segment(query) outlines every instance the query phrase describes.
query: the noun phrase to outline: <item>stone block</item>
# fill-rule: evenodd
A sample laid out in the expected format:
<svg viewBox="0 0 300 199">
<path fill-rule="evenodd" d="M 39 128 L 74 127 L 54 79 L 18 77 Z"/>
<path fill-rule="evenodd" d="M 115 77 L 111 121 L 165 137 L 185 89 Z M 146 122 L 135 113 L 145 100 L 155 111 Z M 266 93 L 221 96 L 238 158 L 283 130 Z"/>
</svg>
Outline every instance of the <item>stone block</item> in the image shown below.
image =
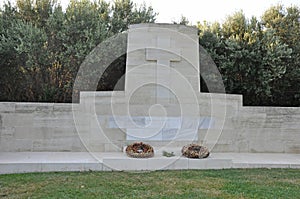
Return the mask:
<svg viewBox="0 0 300 199">
<path fill-rule="evenodd" d="M 55 103 L 53 106 L 53 111 L 56 112 L 60 112 L 65 113 L 72 112 L 73 110 L 73 106 L 76 106 L 76 104 L 74 104 L 68 103 L 70 104 L 64 103 L 60 103 L 62 104 Z"/>
<path fill-rule="evenodd" d="M 32 151 L 32 140 L 24 139 L 15 139 L 11 140 L 1 140 L 0 143 L 0 152 L 25 152 Z"/>
<path fill-rule="evenodd" d="M 129 31 L 128 42 L 127 64 L 128 66 L 126 70 L 126 89 L 128 94 L 131 95 L 131 91 L 135 88 L 136 85 L 140 86 L 146 83 L 151 83 L 162 84 L 168 88 L 173 84 L 169 84 L 167 76 L 169 76 L 171 80 L 174 75 L 170 73 L 171 68 L 169 68 L 171 64 L 170 62 L 180 62 L 182 67 L 189 64 L 186 62 L 182 62 L 181 55 L 181 49 L 188 51 L 189 49 L 193 49 L 197 50 L 198 42 L 191 41 L 185 36 L 194 33 L 191 29 L 174 25 L 165 26 L 163 25 L 141 24 L 140 27 L 136 25 L 132 26 Z M 154 60 L 158 63 L 152 65 L 153 67 L 148 67 L 149 72 L 145 73 L 145 69 L 141 70 L 137 69 L 135 75 L 130 71 L 134 71 L 135 67 L 140 68 L 141 65 L 148 63 L 152 64 Z M 145 52 L 146 56 L 143 55 L 143 50 L 136 53 L 132 51 L 138 48 L 147 50 Z M 154 101 L 149 101 L 145 98 L 136 102 L 141 101 L 145 103 L 150 103 Z M 196 88 L 199 90 L 199 78 L 196 78 Z M 144 74 L 152 74 L 150 78 Z M 188 89 L 182 89 L 181 92 L 184 92 Z M 195 51 L 195 58 L 198 51 Z M 180 38 L 181 38 L 185 41 L 181 42 Z M 196 64 L 199 60 L 196 58 Z M 157 91 L 157 96 L 159 96 L 159 92 Z M 178 76 L 173 78 L 178 79 Z M 143 62 L 139 60 L 145 60 Z M 192 84 L 195 84 L 193 81 Z"/>
<path fill-rule="evenodd" d="M 155 157 L 148 160 L 148 166 L 149 170 L 153 170 L 151 171 L 158 170 L 165 170 L 174 169 L 174 170 L 179 168 L 179 166 L 181 170 L 182 169 L 187 169 L 187 164 L 185 165 L 182 161 L 178 160 L 181 158 L 177 156 L 178 157 L 173 156 L 175 157 L 168 157 L 170 158 L 164 157 Z M 186 165 L 186 168 L 185 167 Z"/>
<path fill-rule="evenodd" d="M 249 140 L 249 152 L 254 153 L 284 153 L 285 149 L 284 142 L 281 141 L 283 140 L 270 140 L 269 141 L 270 137 L 266 135 L 260 135 L 260 138 L 255 140 Z"/>
<path fill-rule="evenodd" d="M 78 139 L 74 139 L 74 142 L 73 140 L 71 151 L 74 152 L 87 152 L 87 149 L 86 148 L 80 139 L 80 138 Z"/>
<path fill-rule="evenodd" d="M 167 170 L 187 170 L 189 168 L 188 165 L 188 159 L 184 157 L 175 157 L 171 159 L 171 161 L 170 165 L 168 165 L 164 168 Z"/>
<path fill-rule="evenodd" d="M 35 112 L 33 115 L 32 127 L 46 127 L 53 128 L 57 127 L 68 128 L 74 128 L 75 126 L 74 118 L 72 112 L 66 111 L 68 112 Z"/>
<path fill-rule="evenodd" d="M 16 103 L 15 107 L 16 111 L 16 112 L 21 113 L 30 113 L 38 111 L 39 112 L 46 112 L 53 111 L 53 109 L 54 103 L 35 103 L 28 102 L 24 103 Z"/>
<path fill-rule="evenodd" d="M 126 135 L 126 140 L 131 141 L 143 141 L 141 140 L 148 141 L 150 140 L 155 141 L 162 141 L 162 133 L 159 128 L 157 129 L 150 129 L 146 128 L 148 129 L 127 129 Z"/>
<path fill-rule="evenodd" d="M 47 132 L 45 132 L 45 130 L 48 131 L 50 130 L 43 128 L 35 128 L 31 126 L 18 126 L 16 127 L 15 128 L 14 139 L 29 139 L 27 140 L 34 139 L 44 139 Z"/>
<path fill-rule="evenodd" d="M 184 67 L 183 68 L 182 63 L 178 62 L 171 62 L 171 66 L 173 70 L 170 72 L 177 73 L 184 76 L 184 77 L 187 76 L 194 76 L 194 75 L 199 73 L 198 69 L 191 65 L 187 62 L 186 61 L 186 60 L 181 61 L 186 63 L 183 65 L 187 65 Z M 198 77 L 199 79 L 199 75 L 198 75 Z"/>
<path fill-rule="evenodd" d="M 283 148 L 284 146 L 284 151 L 285 153 L 289 153 L 300 154 L 300 146 L 298 142 L 300 141 L 298 140 L 299 141 L 291 142 L 285 142 Z"/>
<path fill-rule="evenodd" d="M 55 138 L 50 139 L 46 139 L 34 140 L 33 141 L 32 151 L 37 152 L 50 152 L 48 151 L 56 152 L 60 152 L 58 151 L 64 152 L 71 151 L 73 146 L 74 138 L 72 137 L 70 138 L 61 138 L 53 139 Z"/>
<path fill-rule="evenodd" d="M 97 140 L 82 140 L 82 142 L 88 152 L 105 152 L 105 144 L 107 144 L 107 142 L 102 141 L 104 140 L 99 139 Z"/>
<path fill-rule="evenodd" d="M 122 152 L 123 145 L 122 142 L 110 142 L 112 143 L 107 143 L 103 146 L 105 147 L 104 152 Z"/>
<path fill-rule="evenodd" d="M 1 112 L 4 113 L 8 113 L 15 112 L 15 106 L 16 106 L 14 102 L 0 102 L 0 114 Z"/>
<path fill-rule="evenodd" d="M 6 114 L 2 114 L 2 126 L 5 127 L 9 127 L 26 126 L 31 126 L 33 123 L 33 118 L 32 114 L 14 113 L 8 113 Z"/>
<path fill-rule="evenodd" d="M 37 109 L 38 103 L 16 103 L 15 108 L 17 113 L 32 113 L 36 111 Z"/>
<path fill-rule="evenodd" d="M 137 159 L 126 157 L 125 153 L 124 156 L 125 157 L 120 157 L 116 158 L 116 157 L 109 158 L 107 157 L 103 158 L 103 165 L 112 170 L 123 171 L 136 171 L 149 170 L 148 163 L 148 159 Z"/>
<path fill-rule="evenodd" d="M 101 171 L 103 170 L 103 166 L 102 163 L 50 163 L 46 164 L 41 164 L 41 168 L 39 172 L 52 172 L 56 171 L 57 172 L 62 171 L 60 172 L 73 171 Z"/>
<path fill-rule="evenodd" d="M 14 127 L 0 127 L 0 141 L 3 140 L 1 141 L 9 140 L 13 140 L 16 133 L 16 128 Z"/>
<path fill-rule="evenodd" d="M 25 164 L 19 163 L 4 163 L 6 164 L 0 163 L 0 174 L 24 173 L 40 172 L 41 170 L 41 164 L 39 163 L 29 163 Z"/>
<path fill-rule="evenodd" d="M 214 159 L 209 157 L 205 159 L 188 159 L 188 169 L 227 169 L 232 168 L 232 160 L 230 159 Z"/>
<path fill-rule="evenodd" d="M 231 152 L 235 151 L 235 146 L 234 146 L 231 144 L 219 143 L 215 143 L 217 144 L 213 146 L 211 150 L 211 153 L 216 153 L 227 152 Z M 204 145 L 206 146 L 205 143 Z"/>
<path fill-rule="evenodd" d="M 104 131 L 103 131 L 108 140 L 115 142 L 116 141 L 124 141 L 126 138 L 126 131 L 124 131 L 121 129 L 104 129 Z"/>
</svg>

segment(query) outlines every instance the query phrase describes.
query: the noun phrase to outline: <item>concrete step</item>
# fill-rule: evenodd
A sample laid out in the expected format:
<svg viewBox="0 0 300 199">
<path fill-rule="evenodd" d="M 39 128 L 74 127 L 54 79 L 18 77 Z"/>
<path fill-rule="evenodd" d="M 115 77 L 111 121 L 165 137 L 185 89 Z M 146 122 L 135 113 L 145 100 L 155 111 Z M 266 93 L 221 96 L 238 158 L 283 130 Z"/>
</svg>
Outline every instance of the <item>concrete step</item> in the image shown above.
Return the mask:
<svg viewBox="0 0 300 199">
<path fill-rule="evenodd" d="M 217 169 L 240 168 L 300 168 L 300 154 L 278 154 L 256 153 L 214 153 L 205 159 L 190 159 L 177 155 L 177 153 L 172 157 L 165 157 L 158 153 L 153 158 L 143 159 L 139 159 L 127 157 L 125 153 L 99 153 L 77 152 L 0 152 L 0 174 L 13 173 L 39 172 L 62 171 L 87 171 L 91 170 L 96 171 L 111 171 L 115 170 L 124 171 L 137 171 L 170 170 L 201 169 Z"/>
</svg>

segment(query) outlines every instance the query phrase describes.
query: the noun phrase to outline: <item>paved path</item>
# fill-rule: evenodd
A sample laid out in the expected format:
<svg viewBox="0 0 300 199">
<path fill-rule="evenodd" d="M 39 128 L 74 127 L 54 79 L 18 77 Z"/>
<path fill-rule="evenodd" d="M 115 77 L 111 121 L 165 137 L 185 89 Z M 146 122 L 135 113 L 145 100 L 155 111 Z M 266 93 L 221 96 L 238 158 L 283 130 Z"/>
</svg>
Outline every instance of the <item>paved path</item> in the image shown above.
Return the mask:
<svg viewBox="0 0 300 199">
<path fill-rule="evenodd" d="M 35 172 L 64 171 L 86 171 L 90 170 L 99 171 L 124 170 L 127 171 L 150 170 L 192 169 L 215 169 L 238 168 L 296 168 L 300 169 L 300 154 L 283 154 L 251 153 L 213 153 L 206 159 L 189 159 L 184 157 L 176 156 L 168 158 L 158 154 L 154 158 L 142 159 L 129 158 L 123 153 L 95 153 L 93 154 L 85 152 L 17 152 L 13 153 L 9 152 L 0 152 L 0 173 L 12 173 Z"/>
</svg>

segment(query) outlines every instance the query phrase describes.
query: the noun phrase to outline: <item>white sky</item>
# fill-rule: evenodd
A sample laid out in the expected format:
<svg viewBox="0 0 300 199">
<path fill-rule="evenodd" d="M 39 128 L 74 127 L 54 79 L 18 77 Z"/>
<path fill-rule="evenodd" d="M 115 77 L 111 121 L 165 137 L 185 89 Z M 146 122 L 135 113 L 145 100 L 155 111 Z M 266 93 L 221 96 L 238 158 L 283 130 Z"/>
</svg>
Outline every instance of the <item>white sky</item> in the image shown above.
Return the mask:
<svg viewBox="0 0 300 199">
<path fill-rule="evenodd" d="M 211 22 L 216 21 L 222 22 L 227 16 L 232 14 L 236 11 L 243 10 L 247 18 L 249 18 L 253 15 L 259 17 L 263 14 L 266 9 L 273 5 L 282 4 L 286 7 L 293 5 L 300 7 L 300 0 L 133 0 L 133 2 L 140 4 L 145 1 L 147 5 L 151 5 L 157 13 L 159 11 L 159 15 L 157 18 L 157 22 L 166 22 L 179 21 L 182 15 L 188 18 L 190 22 L 194 24 L 198 21 L 202 21 L 206 20 Z"/>
<path fill-rule="evenodd" d="M 145 2 L 147 6 L 152 6 L 156 12 L 158 12 L 157 22 L 164 23 L 170 23 L 173 21 L 179 21 L 182 15 L 188 18 L 190 22 L 195 25 L 197 21 L 202 21 L 206 20 L 211 22 L 216 21 L 222 22 L 227 16 L 232 14 L 236 11 L 243 10 L 247 18 L 249 18 L 254 15 L 255 16 L 260 17 L 266 9 L 267 9 L 272 5 L 282 4 L 287 7 L 294 5 L 300 7 L 300 0 L 204 0 L 139 0 L 132 0 L 134 3 L 141 4 Z M 60 0 L 64 7 L 68 4 L 69 0 Z M 8 1 L 6 0 L 0 0 L 0 5 L 2 5 L 4 1 Z M 16 0 L 8 0 L 14 2 Z"/>
</svg>

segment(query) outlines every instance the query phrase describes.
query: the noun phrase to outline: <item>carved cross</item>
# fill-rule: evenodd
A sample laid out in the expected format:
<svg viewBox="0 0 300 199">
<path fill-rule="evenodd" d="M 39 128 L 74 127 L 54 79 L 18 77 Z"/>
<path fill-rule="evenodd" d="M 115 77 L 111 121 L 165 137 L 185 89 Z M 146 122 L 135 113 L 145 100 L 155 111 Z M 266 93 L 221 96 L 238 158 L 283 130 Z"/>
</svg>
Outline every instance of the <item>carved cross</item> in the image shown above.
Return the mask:
<svg viewBox="0 0 300 199">
<path fill-rule="evenodd" d="M 157 97 L 162 98 L 169 98 L 171 93 L 161 86 L 158 86 L 161 84 L 166 85 L 167 88 L 169 88 L 171 77 L 170 69 L 171 65 L 170 61 L 171 62 L 180 62 L 181 60 L 181 51 L 176 45 L 175 41 L 170 38 L 172 37 L 168 36 L 160 36 L 152 40 L 153 48 L 147 48 L 146 51 L 146 60 L 149 61 L 157 61 L 156 78 L 157 87 L 156 94 L 157 92 Z"/>
</svg>

